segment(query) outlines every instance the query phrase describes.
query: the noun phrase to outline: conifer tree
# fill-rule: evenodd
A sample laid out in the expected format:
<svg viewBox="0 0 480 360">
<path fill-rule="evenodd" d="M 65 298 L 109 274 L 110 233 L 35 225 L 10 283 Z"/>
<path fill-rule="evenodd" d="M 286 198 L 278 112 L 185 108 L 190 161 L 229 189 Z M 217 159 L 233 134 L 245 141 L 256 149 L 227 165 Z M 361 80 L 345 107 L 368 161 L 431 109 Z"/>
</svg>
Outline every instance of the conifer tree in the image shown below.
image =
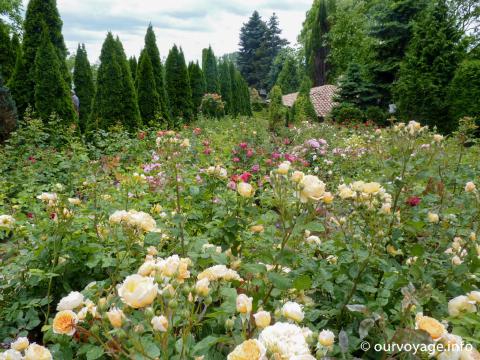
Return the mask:
<svg viewBox="0 0 480 360">
<path fill-rule="evenodd" d="M 147 30 L 145 37 L 145 48 L 149 55 L 152 65 L 156 86 L 157 91 L 160 103 L 162 116 L 166 119 L 168 119 L 170 115 L 170 111 L 169 102 L 166 90 L 164 68 L 162 64 L 159 51 L 156 42 L 156 37 L 151 24 L 150 24 Z"/>
<path fill-rule="evenodd" d="M 132 79 L 136 82 L 137 69 L 138 65 L 137 60 L 135 56 L 131 56 L 129 59 L 129 63 L 130 69 L 132 75 Z"/>
<path fill-rule="evenodd" d="M 31 102 L 30 95 L 30 85 L 33 83 L 29 77 L 28 67 L 24 62 L 22 47 L 19 47 L 17 50 L 15 66 L 13 73 L 7 85 L 10 89 L 12 96 L 14 98 L 17 108 L 17 112 L 21 117 L 29 105 L 35 105 Z"/>
<path fill-rule="evenodd" d="M 3 78 L 0 73 L 0 143 L 4 142 L 8 137 L 11 132 L 15 130 L 17 123 L 17 113 L 15 103 L 10 93 L 8 88 L 4 86 Z"/>
<path fill-rule="evenodd" d="M 279 85 L 275 85 L 270 92 L 269 97 L 270 101 L 269 108 L 269 126 L 270 130 L 274 130 L 280 125 L 285 125 L 285 109 L 282 102 L 282 90 Z"/>
<path fill-rule="evenodd" d="M 145 48 L 140 55 L 137 73 L 137 88 L 138 102 L 141 116 L 144 124 L 154 121 L 156 117 L 161 111 L 160 103 L 155 81 L 152 65 L 149 54 Z"/>
<path fill-rule="evenodd" d="M 477 60 L 473 59 L 463 61 L 458 67 L 449 89 L 452 121 L 456 122 L 463 117 L 468 116 L 480 120 L 480 59 Z"/>
<path fill-rule="evenodd" d="M 79 99 L 80 106 L 79 109 L 79 124 L 81 131 L 85 131 L 87 126 L 88 120 L 92 109 L 92 105 L 95 93 L 92 71 L 84 44 L 79 45 L 76 54 L 73 75 L 74 86 L 76 94 Z"/>
<path fill-rule="evenodd" d="M 188 76 L 188 72 L 183 53 L 175 44 L 174 46 L 170 51 L 166 61 L 166 84 L 168 97 L 170 101 L 171 113 L 174 119 L 174 126 L 177 126 L 182 120 L 187 122 L 191 120 L 192 116 L 192 95 Z"/>
<path fill-rule="evenodd" d="M 188 68 L 189 77 L 192 94 L 192 101 L 194 112 L 198 112 L 199 110 L 206 87 L 205 80 L 203 73 L 198 63 L 190 62 Z"/>
<path fill-rule="evenodd" d="M 202 70 L 204 74 L 206 85 L 206 93 L 215 93 L 219 94 L 220 92 L 219 80 L 217 64 L 217 60 L 211 47 L 202 51 Z"/>
<path fill-rule="evenodd" d="M 13 72 L 15 65 L 15 61 L 16 55 L 15 51 L 12 46 L 12 42 L 9 35 L 9 30 L 7 26 L 0 20 L 0 72 L 4 79 L 8 80 L 11 76 Z"/>
<path fill-rule="evenodd" d="M 228 61 L 222 61 L 219 66 L 219 71 L 220 87 L 222 99 L 225 103 L 225 114 L 232 114 L 233 111 L 232 106 L 232 100 L 234 95 L 232 91 L 232 80 L 230 74 L 230 67 Z"/>
<path fill-rule="evenodd" d="M 312 86 L 312 82 L 308 76 L 305 76 L 303 80 L 300 88 L 299 93 L 295 102 L 291 109 L 291 113 L 290 117 L 293 121 L 298 123 L 304 121 L 312 121 L 317 119 L 317 115 L 314 107 L 311 101 L 310 92 Z"/>
<path fill-rule="evenodd" d="M 236 70 L 234 65 L 232 61 L 229 64 L 229 69 L 231 82 L 232 94 L 232 102 L 230 108 L 230 114 L 235 117 L 239 115 L 241 110 L 240 107 L 240 85 L 238 81 L 237 76 L 238 70 Z"/>
<path fill-rule="evenodd" d="M 463 49 L 460 45 L 461 34 L 455 25 L 455 21 L 451 15 L 445 0 L 436 0 L 427 8 L 413 28 L 413 37 L 407 51 L 405 59 L 401 65 L 398 81 L 395 86 L 394 93 L 397 100 L 400 114 L 409 119 L 413 118 L 432 126 L 436 125 L 441 131 L 448 131 L 454 128 L 455 124 L 449 116 L 448 95 L 449 86 L 463 53 Z"/>
<path fill-rule="evenodd" d="M 45 121 L 55 112 L 65 123 L 73 122 L 74 117 L 74 111 L 69 88 L 64 78 L 57 52 L 50 40 L 47 28 L 45 26 L 35 60 L 34 89 L 35 108 L 38 115 Z"/>
<path fill-rule="evenodd" d="M 348 66 L 345 76 L 340 80 L 338 93 L 335 99 L 336 102 L 342 104 L 350 104 L 362 110 L 366 110 L 368 107 L 377 105 L 378 95 L 373 85 L 367 80 L 362 68 L 359 64 L 353 63 Z"/>
<path fill-rule="evenodd" d="M 287 55 L 285 61 L 279 74 L 277 80 L 276 85 L 278 85 L 285 95 L 291 93 L 298 91 L 299 86 L 299 80 L 298 67 L 296 61 L 293 56 Z"/>
</svg>

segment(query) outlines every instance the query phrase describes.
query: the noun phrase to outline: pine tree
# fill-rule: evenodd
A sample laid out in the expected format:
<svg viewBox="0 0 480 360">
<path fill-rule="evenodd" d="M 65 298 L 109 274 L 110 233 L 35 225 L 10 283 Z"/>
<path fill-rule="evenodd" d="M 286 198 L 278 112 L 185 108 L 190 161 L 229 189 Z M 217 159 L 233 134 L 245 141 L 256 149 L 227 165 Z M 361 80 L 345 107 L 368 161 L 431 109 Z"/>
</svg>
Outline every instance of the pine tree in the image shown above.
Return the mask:
<svg viewBox="0 0 480 360">
<path fill-rule="evenodd" d="M 370 34 L 375 38 L 374 47 L 374 57 L 371 67 L 371 71 L 373 76 L 372 80 L 381 96 L 380 101 L 384 108 L 392 101 L 392 86 L 397 80 L 401 62 L 403 61 L 408 46 L 412 38 L 412 28 L 415 20 L 418 16 L 426 7 L 429 0 L 388 0 L 379 4 L 384 4 L 377 12 L 374 21 L 374 26 Z"/>
<path fill-rule="evenodd" d="M 11 132 L 15 130 L 17 123 L 17 112 L 15 104 L 11 95 L 8 88 L 4 86 L 3 78 L 0 73 L 0 143 L 4 142 L 9 136 Z"/>
<path fill-rule="evenodd" d="M 360 65 L 352 62 L 347 69 L 346 75 L 340 80 L 338 94 L 335 99 L 336 102 L 342 104 L 350 104 L 362 110 L 366 110 L 368 107 L 377 105 L 378 95 L 373 85 L 366 78 Z"/>
<path fill-rule="evenodd" d="M 232 101 L 234 95 L 232 91 L 232 80 L 230 74 L 230 67 L 228 61 L 222 61 L 219 66 L 220 89 L 221 93 L 222 99 L 225 103 L 225 110 L 226 114 L 233 114 Z"/>
<path fill-rule="evenodd" d="M 138 65 L 137 60 L 135 56 L 131 56 L 129 59 L 129 65 L 132 76 L 132 78 L 136 84 L 137 69 Z"/>
<path fill-rule="evenodd" d="M 91 113 L 95 90 L 93 79 L 92 71 L 84 44 L 79 45 L 76 54 L 73 74 L 73 78 L 76 95 L 78 96 L 80 105 L 79 110 L 79 125 L 82 132 L 85 131 L 88 123 L 88 119 Z"/>
<path fill-rule="evenodd" d="M 72 122 L 75 116 L 69 88 L 64 78 L 57 52 L 50 40 L 47 28 L 45 26 L 35 60 L 35 72 L 34 80 L 35 86 L 34 90 L 35 108 L 38 115 L 45 121 L 55 112 L 65 123 Z"/>
<path fill-rule="evenodd" d="M 165 119 L 169 119 L 170 115 L 170 110 L 169 101 L 166 90 L 165 77 L 164 68 L 162 64 L 159 51 L 156 42 L 156 37 L 151 24 L 150 24 L 147 30 L 145 37 L 145 48 L 149 55 L 152 65 L 158 95 L 161 107 L 161 114 Z"/>
<path fill-rule="evenodd" d="M 156 86 L 153 68 L 148 52 L 144 49 L 140 55 L 137 76 L 137 86 L 138 102 L 141 116 L 144 124 L 152 122 L 161 111 L 161 108 Z"/>
<path fill-rule="evenodd" d="M 171 113 L 175 121 L 173 125 L 177 126 L 181 120 L 189 122 L 192 117 L 192 95 L 190 87 L 187 68 L 184 57 L 183 52 L 175 45 L 170 51 L 166 61 L 166 85 L 168 97 L 170 101 Z"/>
<path fill-rule="evenodd" d="M 188 68 L 189 77 L 192 94 L 192 100 L 194 112 L 198 112 L 202 101 L 203 95 L 205 94 L 206 88 L 205 79 L 202 71 L 198 63 L 199 62 L 194 63 L 190 61 Z"/>
<path fill-rule="evenodd" d="M 305 121 L 312 121 L 317 119 L 317 115 L 314 107 L 311 101 L 310 92 L 312 86 L 312 82 L 308 76 L 305 76 L 303 80 L 300 88 L 299 93 L 295 102 L 291 109 L 290 119 L 297 123 Z"/>
<path fill-rule="evenodd" d="M 20 113 L 23 114 L 28 104 L 33 105 L 35 102 L 35 96 L 34 92 L 35 85 L 34 80 L 36 71 L 34 67 L 37 51 L 41 43 L 41 37 L 45 26 L 51 42 L 57 54 L 60 69 L 65 82 L 70 85 L 71 80 L 66 63 L 67 51 L 62 33 L 62 28 L 63 24 L 58 11 L 55 0 L 31 0 L 28 4 L 24 25 L 22 52 L 23 59 L 18 65 L 10 82 L 10 87 Z"/>
<path fill-rule="evenodd" d="M 122 68 L 119 61 L 117 45 L 112 34 L 109 32 L 103 44 L 100 57 L 100 65 L 98 69 L 96 91 L 88 130 L 101 129 L 106 129 L 118 123 L 123 123 L 124 116 L 122 103 L 125 96 L 123 88 L 123 81 Z"/>
<path fill-rule="evenodd" d="M 3 78 L 7 80 L 11 77 L 14 70 L 15 64 L 16 53 L 12 46 L 12 42 L 9 35 L 9 30 L 7 26 L 0 20 L 0 73 L 2 74 Z"/>
<path fill-rule="evenodd" d="M 295 58 L 289 55 L 286 58 L 281 70 L 278 76 L 276 84 L 280 87 L 284 94 L 292 93 L 298 91 L 299 86 L 300 84 L 299 80 L 298 67 Z"/>
<path fill-rule="evenodd" d="M 448 92 L 449 86 L 462 55 L 463 51 L 459 44 L 461 38 L 461 34 L 455 25 L 455 21 L 451 16 L 445 0 L 435 0 L 425 11 L 418 22 L 414 24 L 412 39 L 399 72 L 399 78 L 394 90 L 395 97 L 398 101 L 399 113 L 409 119 L 415 118 L 431 126 L 435 125 L 442 131 L 450 131 L 456 126 L 449 116 Z"/>
<path fill-rule="evenodd" d="M 202 51 L 202 70 L 204 74 L 206 86 L 206 93 L 215 93 L 220 94 L 219 78 L 217 64 L 217 60 L 211 47 Z"/>
</svg>

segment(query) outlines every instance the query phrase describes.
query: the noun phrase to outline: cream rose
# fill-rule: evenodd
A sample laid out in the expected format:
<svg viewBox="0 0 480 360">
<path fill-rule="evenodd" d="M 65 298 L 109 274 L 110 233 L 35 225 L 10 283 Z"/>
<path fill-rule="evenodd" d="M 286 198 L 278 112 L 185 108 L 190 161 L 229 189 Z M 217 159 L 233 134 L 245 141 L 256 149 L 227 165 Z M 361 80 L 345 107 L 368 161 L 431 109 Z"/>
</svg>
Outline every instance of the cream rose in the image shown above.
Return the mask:
<svg viewBox="0 0 480 360">
<path fill-rule="evenodd" d="M 265 311 L 259 311 L 253 315 L 254 317 L 255 322 L 256 326 L 260 328 L 264 328 L 270 325 L 271 321 L 271 316 L 269 312 Z"/>
<path fill-rule="evenodd" d="M 154 330 L 162 332 L 166 332 L 168 330 L 169 324 L 168 320 L 165 316 L 161 315 L 163 316 L 156 316 L 152 318 L 151 323 Z"/>
<path fill-rule="evenodd" d="M 470 181 L 471 182 L 467 182 L 465 186 L 465 191 L 467 192 L 471 192 L 475 191 L 476 187 L 475 183 L 474 183 Z"/>
<path fill-rule="evenodd" d="M 448 311 L 450 316 L 455 317 L 459 316 L 462 313 L 472 313 L 476 311 L 475 301 L 473 301 L 466 296 L 461 295 L 449 301 L 448 306 Z"/>
<path fill-rule="evenodd" d="M 0 353 L 0 360 L 23 360 L 23 358 L 22 354 L 18 351 L 14 349 L 9 349 L 2 353 Z"/>
<path fill-rule="evenodd" d="M 154 283 L 154 279 L 150 277 L 146 277 L 136 274 L 127 277 L 123 283 L 118 286 L 118 293 L 124 303 L 134 308 L 140 308 L 148 306 L 154 301 L 157 295 L 158 291 L 158 284 Z"/>
<path fill-rule="evenodd" d="M 334 344 L 335 336 L 333 332 L 329 330 L 323 330 L 319 333 L 318 340 L 319 344 L 325 347 L 329 347 L 333 345 Z"/>
<path fill-rule="evenodd" d="M 84 296 L 79 292 L 73 291 L 75 292 L 70 292 L 67 296 L 61 299 L 57 306 L 57 311 L 69 310 L 73 310 L 83 305 L 84 301 Z"/>
<path fill-rule="evenodd" d="M 294 171 L 292 175 L 291 180 L 296 183 L 299 183 L 304 177 L 305 176 L 303 172 L 299 171 Z"/>
<path fill-rule="evenodd" d="M 195 286 L 195 292 L 200 296 L 205 297 L 209 294 L 210 290 L 209 288 L 210 282 L 208 278 L 204 278 L 202 279 L 197 281 L 196 285 Z"/>
<path fill-rule="evenodd" d="M 11 344 L 11 348 L 18 351 L 22 351 L 26 349 L 29 345 L 29 341 L 28 338 L 24 337 L 19 337 L 12 343 Z"/>
<path fill-rule="evenodd" d="M 320 201 L 325 192 L 325 185 L 318 177 L 311 175 L 306 175 L 300 182 L 300 200 L 303 204 L 309 201 Z"/>
<path fill-rule="evenodd" d="M 122 327 L 123 321 L 125 317 L 123 311 L 115 307 L 113 308 L 107 312 L 107 316 L 111 324 L 114 328 L 118 328 Z"/>
<path fill-rule="evenodd" d="M 281 175 L 287 175 L 291 165 L 292 164 L 288 161 L 284 161 L 278 166 L 277 173 Z"/>
<path fill-rule="evenodd" d="M 243 197 L 249 198 L 253 196 L 255 192 L 253 188 L 250 184 L 245 182 L 242 182 L 238 184 L 237 189 L 238 193 Z"/>
<path fill-rule="evenodd" d="M 78 322 L 78 316 L 73 311 L 69 310 L 64 310 L 59 312 L 58 312 L 53 320 L 53 332 L 57 334 L 61 334 L 71 336 L 76 332 L 76 325 Z"/>
<path fill-rule="evenodd" d="M 286 318 L 292 320 L 296 322 L 300 322 L 304 319 L 304 314 L 301 305 L 295 302 L 288 302 L 283 305 L 283 306 L 281 310 L 282 315 Z"/>
<path fill-rule="evenodd" d="M 26 349 L 25 354 L 25 360 L 53 360 L 52 355 L 48 349 L 35 343 L 33 343 Z"/>
<path fill-rule="evenodd" d="M 252 306 L 253 298 L 249 297 L 245 294 L 241 294 L 237 296 L 236 303 L 236 307 L 238 312 L 242 314 L 249 314 L 252 310 Z"/>
<path fill-rule="evenodd" d="M 252 339 L 245 341 L 239 345 L 227 356 L 227 360 L 266 360 L 266 349 L 264 345 L 257 340 Z"/>
</svg>

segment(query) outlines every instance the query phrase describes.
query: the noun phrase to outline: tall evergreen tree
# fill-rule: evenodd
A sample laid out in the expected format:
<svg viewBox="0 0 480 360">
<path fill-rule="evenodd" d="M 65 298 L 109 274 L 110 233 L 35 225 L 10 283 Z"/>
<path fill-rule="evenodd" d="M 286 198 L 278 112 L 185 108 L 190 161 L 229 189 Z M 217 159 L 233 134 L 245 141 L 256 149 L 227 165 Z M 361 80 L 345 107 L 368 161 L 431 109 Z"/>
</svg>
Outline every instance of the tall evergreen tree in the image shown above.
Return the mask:
<svg viewBox="0 0 480 360">
<path fill-rule="evenodd" d="M 398 101 L 399 113 L 408 118 L 415 118 L 431 126 L 437 125 L 441 131 L 450 131 L 456 126 L 449 116 L 448 97 L 449 86 L 462 55 L 463 51 L 459 44 L 461 37 L 461 33 L 455 25 L 455 20 L 451 17 L 445 0 L 435 0 L 425 11 L 414 25 L 412 39 L 399 72 L 399 79 L 395 86 L 395 97 Z"/>
<path fill-rule="evenodd" d="M 282 49 L 289 43 L 286 39 L 281 38 L 282 31 L 279 27 L 279 23 L 277 15 L 274 12 L 267 23 L 267 30 L 265 36 L 265 42 L 268 49 L 268 59 L 264 59 L 269 64 L 269 74 L 272 67 L 276 58 L 279 54 Z M 274 82 L 270 82 L 270 74 L 262 80 L 262 88 L 269 89 L 273 86 Z"/>
<path fill-rule="evenodd" d="M 31 105 L 35 104 L 34 94 L 35 82 L 34 84 L 35 72 L 34 66 L 37 50 L 41 43 L 41 39 L 43 31 L 43 27 L 45 27 L 51 42 L 57 54 L 58 59 L 61 72 L 65 82 L 70 85 L 71 80 L 66 63 L 67 51 L 62 33 L 62 28 L 63 24 L 57 9 L 56 0 L 30 0 L 27 9 L 24 24 L 24 28 L 22 50 L 23 61 L 17 63 L 15 72 L 9 84 L 20 114 L 22 115 L 29 103 Z"/>
<path fill-rule="evenodd" d="M 293 121 L 298 123 L 304 121 L 312 121 L 317 119 L 317 115 L 314 107 L 311 101 L 310 92 L 312 86 L 312 82 L 308 76 L 305 76 L 300 87 L 299 93 L 295 102 L 291 109 L 291 113 L 290 117 Z"/>
<path fill-rule="evenodd" d="M 8 27 L 0 20 L 0 72 L 7 81 L 11 77 L 14 70 L 15 65 L 16 53 L 12 45 L 12 42 L 10 38 L 9 31 Z"/>
<path fill-rule="evenodd" d="M 35 108 L 38 115 L 45 121 L 52 113 L 56 113 L 66 124 L 74 120 L 74 110 L 69 87 L 65 81 L 57 52 L 50 40 L 48 30 L 45 26 L 35 60 L 35 72 L 34 80 L 35 86 L 34 90 Z"/>
<path fill-rule="evenodd" d="M 151 24 L 150 24 L 147 30 L 145 37 L 145 48 L 149 55 L 152 65 L 157 91 L 159 98 L 161 109 L 162 116 L 166 119 L 168 119 L 170 115 L 169 101 L 166 89 L 164 68 L 162 64 L 159 51 L 156 42 L 156 37 Z"/>
<path fill-rule="evenodd" d="M 346 104 L 344 103 L 350 104 L 362 110 L 366 110 L 370 106 L 377 106 L 378 94 L 372 83 L 368 81 L 362 68 L 359 64 L 353 63 L 350 64 L 344 77 L 339 81 L 339 90 L 335 100 L 337 103 Z"/>
<path fill-rule="evenodd" d="M 307 71 L 312 81 L 314 86 L 318 86 L 326 84 L 329 70 L 327 60 L 330 50 L 326 40 L 326 36 L 330 29 L 331 25 L 329 21 L 329 17 L 335 10 L 335 0 L 314 0 L 312 7 L 307 13 L 306 19 L 303 25 L 302 31 L 299 37 L 299 41 L 303 45 L 305 56 Z"/>
<path fill-rule="evenodd" d="M 453 121 L 457 121 L 466 116 L 473 117 L 480 121 L 480 59 L 476 60 L 464 60 L 458 67 L 451 83 L 449 92 L 451 108 L 450 111 Z"/>
<path fill-rule="evenodd" d="M 232 81 L 230 73 L 230 67 L 228 61 L 222 61 L 219 66 L 220 80 L 220 87 L 222 99 L 225 103 L 225 110 L 226 114 L 233 114 L 232 100 L 234 95 L 232 91 Z"/>
<path fill-rule="evenodd" d="M 192 117 L 192 95 L 188 76 L 188 72 L 183 53 L 175 44 L 169 53 L 166 62 L 166 86 L 171 108 L 171 113 L 175 120 L 175 125 L 179 125 L 179 120 L 190 121 Z"/>
<path fill-rule="evenodd" d="M 190 85 L 192 93 L 192 101 L 194 112 L 198 112 L 202 101 L 203 96 L 206 92 L 206 88 L 205 79 L 201 68 L 198 63 L 190 62 L 188 68 L 189 77 Z"/>
<path fill-rule="evenodd" d="M 415 20 L 418 16 L 425 8 L 429 0 L 387 0 L 378 4 L 375 13 L 374 24 L 371 34 L 375 38 L 373 53 L 373 59 L 371 67 L 371 71 L 373 76 L 372 80 L 381 96 L 381 103 L 385 108 L 392 100 L 392 86 L 397 80 L 401 62 L 403 61 L 408 46 L 412 38 L 412 28 Z"/>
<path fill-rule="evenodd" d="M 136 104 L 135 92 L 132 86 L 125 89 L 124 86 L 125 81 L 122 66 L 121 51 L 112 34 L 109 32 L 103 44 L 100 57 L 100 65 L 98 69 L 96 91 L 90 120 L 89 129 L 107 129 L 111 126 L 120 123 L 129 128 L 139 125 L 139 114 L 126 113 L 125 102 L 132 102 L 132 97 Z M 138 103 L 136 107 L 138 112 Z M 128 108 L 133 107 L 130 104 Z"/>
<path fill-rule="evenodd" d="M 131 56 L 129 59 L 129 63 L 130 69 L 132 75 L 132 79 L 136 82 L 137 69 L 138 65 L 137 60 L 135 56 Z"/>
<path fill-rule="evenodd" d="M 141 116 L 144 123 L 152 122 L 161 111 L 161 108 L 156 86 L 152 63 L 148 52 L 144 49 L 141 54 L 139 61 L 137 75 L 137 86 L 138 102 Z"/>
<path fill-rule="evenodd" d="M 293 56 L 289 55 L 286 58 L 281 70 L 278 76 L 276 84 L 282 90 L 284 94 L 292 93 L 298 91 L 299 86 L 300 86 L 298 66 L 296 60 Z"/>
<path fill-rule="evenodd" d="M 248 85 L 260 89 L 264 85 L 267 78 L 271 63 L 268 47 L 266 42 L 268 27 L 266 23 L 261 18 L 258 12 L 254 11 L 248 22 L 243 25 L 240 34 L 240 48 L 238 58 L 238 65 L 241 73 L 246 80 Z"/>
<path fill-rule="evenodd" d="M 202 51 L 202 64 L 203 68 L 202 69 L 204 74 L 206 86 L 206 93 L 215 93 L 220 94 L 219 77 L 217 65 L 217 60 L 211 47 L 207 48 Z"/>
<path fill-rule="evenodd" d="M 88 120 L 92 109 L 92 105 L 95 93 L 92 71 L 88 58 L 85 46 L 84 44 L 79 45 L 76 54 L 73 74 L 73 78 L 76 95 L 78 96 L 80 104 L 79 111 L 79 125 L 81 130 L 85 131 L 87 126 Z"/>
<path fill-rule="evenodd" d="M 285 125 L 285 109 L 282 102 L 282 90 L 279 85 L 275 85 L 270 92 L 269 95 L 270 102 L 269 107 L 269 126 L 270 130 L 274 130 L 280 125 Z"/>
<path fill-rule="evenodd" d="M 4 142 L 9 136 L 12 131 L 14 131 L 17 125 L 17 112 L 16 108 L 15 103 L 10 93 L 8 88 L 4 86 L 3 78 L 0 73 L 0 143 Z"/>
</svg>

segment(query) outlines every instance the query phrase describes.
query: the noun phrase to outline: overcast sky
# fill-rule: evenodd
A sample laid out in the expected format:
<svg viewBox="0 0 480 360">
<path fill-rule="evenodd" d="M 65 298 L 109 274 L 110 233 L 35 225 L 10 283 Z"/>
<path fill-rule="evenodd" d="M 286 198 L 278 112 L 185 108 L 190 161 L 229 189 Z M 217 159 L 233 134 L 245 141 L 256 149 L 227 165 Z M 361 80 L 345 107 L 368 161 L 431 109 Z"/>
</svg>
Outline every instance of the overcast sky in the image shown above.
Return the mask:
<svg viewBox="0 0 480 360">
<path fill-rule="evenodd" d="M 67 46 L 71 52 L 75 50 L 79 42 L 85 43 L 90 60 L 94 62 L 98 59 L 106 32 L 110 31 L 120 36 L 128 56 L 139 54 L 144 42 L 144 35 L 149 22 L 153 24 L 162 58 L 166 57 L 174 43 L 183 47 L 187 60 L 196 60 L 201 58 L 201 50 L 210 44 L 217 56 L 238 50 L 239 30 L 254 10 L 258 10 L 264 21 L 274 12 L 278 15 L 283 35 L 294 45 L 307 11 L 312 4 L 312 0 L 117 0 L 57 0 L 59 9 L 63 22 L 63 33 Z M 24 0 L 26 5 L 29 0 Z"/>
</svg>

